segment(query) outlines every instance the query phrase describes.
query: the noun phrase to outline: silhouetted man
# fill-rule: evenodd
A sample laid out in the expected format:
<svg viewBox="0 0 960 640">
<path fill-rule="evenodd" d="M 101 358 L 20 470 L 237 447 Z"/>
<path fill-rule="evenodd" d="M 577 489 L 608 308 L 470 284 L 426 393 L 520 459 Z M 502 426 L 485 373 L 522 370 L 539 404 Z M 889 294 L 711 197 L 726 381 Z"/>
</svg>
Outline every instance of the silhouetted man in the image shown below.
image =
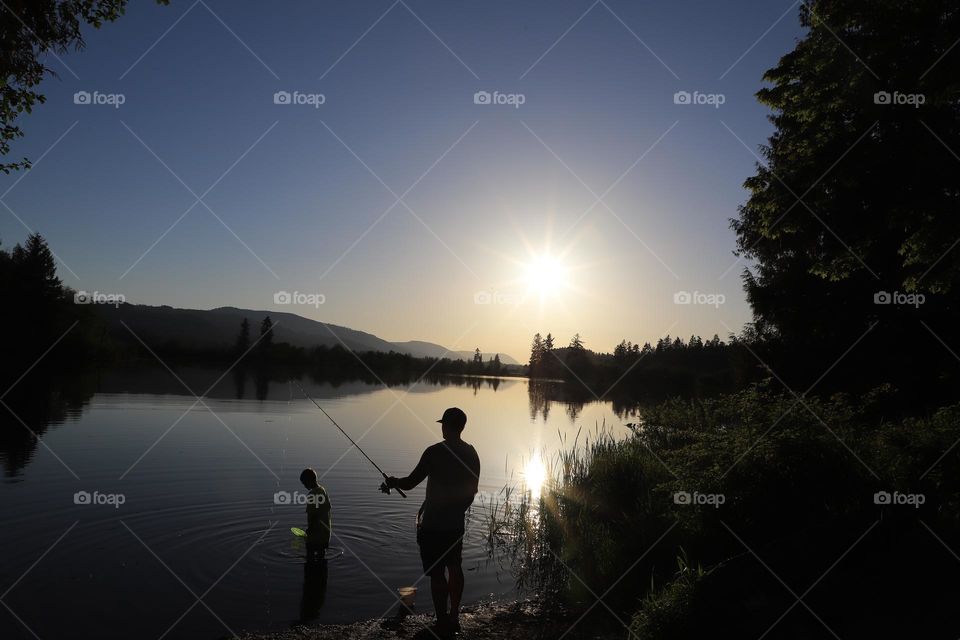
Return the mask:
<svg viewBox="0 0 960 640">
<path fill-rule="evenodd" d="M 417 536 L 424 573 L 430 576 L 432 597 L 437 617 L 437 629 L 444 633 L 459 632 L 459 612 L 464 586 L 464 574 L 461 566 L 462 540 L 464 533 L 464 516 L 478 490 L 480 462 L 475 448 L 460 438 L 466 423 L 466 414 L 458 408 L 448 408 L 440 420 L 444 440 L 427 448 L 413 472 L 405 478 L 389 477 L 385 483 L 389 488 L 412 489 L 427 478 L 425 499 L 417 516 Z M 450 606 L 448 615 L 447 608 L 448 597 Z"/>
</svg>

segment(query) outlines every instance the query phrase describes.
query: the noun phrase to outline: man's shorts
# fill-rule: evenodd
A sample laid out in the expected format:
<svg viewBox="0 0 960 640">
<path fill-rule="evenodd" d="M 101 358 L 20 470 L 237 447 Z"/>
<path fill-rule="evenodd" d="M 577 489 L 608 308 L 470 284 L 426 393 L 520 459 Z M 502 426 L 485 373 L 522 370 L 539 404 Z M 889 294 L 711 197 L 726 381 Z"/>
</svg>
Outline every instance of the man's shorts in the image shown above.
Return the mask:
<svg viewBox="0 0 960 640">
<path fill-rule="evenodd" d="M 432 569 L 441 569 L 445 566 L 459 566 L 461 562 L 463 530 L 433 530 L 418 528 L 417 533 L 417 539 L 424 573 L 429 574 Z"/>
</svg>

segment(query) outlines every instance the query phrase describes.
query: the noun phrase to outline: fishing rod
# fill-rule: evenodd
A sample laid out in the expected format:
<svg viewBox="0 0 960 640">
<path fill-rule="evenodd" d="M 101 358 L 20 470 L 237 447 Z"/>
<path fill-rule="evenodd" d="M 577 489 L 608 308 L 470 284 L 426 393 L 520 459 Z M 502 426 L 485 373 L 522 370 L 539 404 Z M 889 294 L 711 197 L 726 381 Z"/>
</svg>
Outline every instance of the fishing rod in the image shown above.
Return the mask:
<svg viewBox="0 0 960 640">
<path fill-rule="evenodd" d="M 298 380 L 293 380 L 306 398 L 310 400 L 337 428 L 351 443 L 381 474 L 385 480 L 389 477 L 363 450 L 341 426 L 310 396 L 306 392 Z M 399 488 L 394 488 L 403 498 L 407 497 L 403 491 Z M 385 488 L 385 493 L 389 494 L 389 488 Z M 387 487 L 384 483 L 383 487 Z"/>
</svg>

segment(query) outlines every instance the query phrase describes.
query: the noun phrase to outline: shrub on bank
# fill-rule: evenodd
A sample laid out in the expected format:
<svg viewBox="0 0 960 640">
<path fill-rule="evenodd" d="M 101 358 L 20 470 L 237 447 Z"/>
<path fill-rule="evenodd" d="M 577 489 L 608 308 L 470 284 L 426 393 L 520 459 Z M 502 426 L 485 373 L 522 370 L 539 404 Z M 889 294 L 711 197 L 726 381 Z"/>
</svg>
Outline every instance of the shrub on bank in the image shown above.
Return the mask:
<svg viewBox="0 0 960 640">
<path fill-rule="evenodd" d="M 878 602 L 909 603 L 921 608 L 935 601 L 933 580 L 923 578 L 933 563 L 954 561 L 943 545 L 958 549 L 960 478 L 954 445 L 960 438 L 960 406 L 946 407 L 926 416 L 898 417 L 890 411 L 892 390 L 884 387 L 862 397 L 803 398 L 772 392 L 760 384 L 736 394 L 700 402 L 672 400 L 647 411 L 630 438 L 617 439 L 602 430 L 581 446 L 574 446 L 553 462 L 551 483 L 537 502 L 525 497 L 509 514 L 522 582 L 539 586 L 566 606 L 587 608 L 600 596 L 604 605 L 593 608 L 608 619 L 607 606 L 624 622 L 634 614 L 631 630 L 641 638 L 682 637 L 710 631 L 715 624 L 759 635 L 795 601 L 784 583 L 798 594 L 814 583 L 821 598 L 833 593 L 834 600 L 821 605 L 823 619 L 841 627 L 866 616 Z M 814 632 L 819 624 L 810 614 L 802 620 L 791 614 L 785 625 Z M 842 557 L 844 561 L 819 583 L 830 564 Z M 861 580 L 870 584 L 851 596 L 850 591 Z"/>
</svg>

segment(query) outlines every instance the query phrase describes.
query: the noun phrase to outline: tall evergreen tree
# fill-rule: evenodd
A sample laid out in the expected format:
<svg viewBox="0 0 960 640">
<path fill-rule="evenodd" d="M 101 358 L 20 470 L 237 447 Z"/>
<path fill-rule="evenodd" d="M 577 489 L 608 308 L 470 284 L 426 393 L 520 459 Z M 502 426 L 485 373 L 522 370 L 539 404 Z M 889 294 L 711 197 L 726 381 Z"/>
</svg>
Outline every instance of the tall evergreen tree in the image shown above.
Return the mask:
<svg viewBox="0 0 960 640">
<path fill-rule="evenodd" d="M 260 331 L 260 338 L 258 344 L 258 349 L 264 352 L 269 350 L 273 343 L 273 323 L 269 316 L 266 316 L 261 324 Z"/>
<path fill-rule="evenodd" d="M 572 351 L 582 351 L 585 349 L 584 344 L 578 332 L 572 338 L 568 348 Z"/>
<path fill-rule="evenodd" d="M 575 333 L 570 342 L 565 355 L 566 373 L 582 383 L 590 384 L 592 376 L 590 369 L 590 364 L 584 343 L 579 333 Z"/>
<path fill-rule="evenodd" d="M 625 361 L 630 353 L 630 347 L 625 339 L 619 343 L 615 346 L 613 353 L 615 360 L 622 363 L 624 361 Z"/>
<path fill-rule="evenodd" d="M 7 337 L 0 345 L 0 359 L 12 367 L 20 367 L 24 360 L 34 360 L 55 342 L 59 340 L 57 352 L 48 357 L 46 361 L 63 355 L 80 343 L 82 329 L 67 331 L 81 315 L 81 308 L 73 305 L 68 291 L 57 276 L 56 259 L 42 236 L 32 232 L 22 244 L 18 244 L 8 253 L 0 250 L 0 297 L 12 308 L 16 305 L 17 313 L 0 314 L 0 334 Z"/>
<path fill-rule="evenodd" d="M 540 370 L 543 364 L 545 349 L 543 340 L 539 332 L 534 335 L 531 347 L 531 352 L 529 362 L 530 375 L 535 376 L 540 374 Z"/>
<path fill-rule="evenodd" d="M 551 333 L 548 333 L 543 343 L 544 351 L 548 353 L 554 349 L 554 339 Z"/>
<path fill-rule="evenodd" d="M 807 32 L 764 78 L 769 85 L 756 94 L 772 111 L 773 134 L 762 151 L 763 162 L 744 184 L 751 194 L 733 222 L 739 255 L 753 262 L 743 276 L 757 337 L 774 338 L 797 351 L 789 361 L 811 363 L 817 375 L 879 320 L 881 329 L 872 338 L 874 344 L 889 344 L 899 353 L 885 352 L 886 362 L 897 362 L 910 354 L 900 348 L 903 334 L 926 333 L 919 320 L 944 332 L 957 321 L 957 281 L 960 276 L 960 249 L 954 246 L 960 233 L 960 166 L 953 150 L 960 149 L 960 46 L 960 7 L 954 0 L 925 0 L 921 2 L 817 0 L 801 3 L 800 19 Z M 878 292 L 926 293 L 925 305 L 874 304 Z M 861 362 L 859 370 L 874 370 Z"/>
<path fill-rule="evenodd" d="M 250 327 L 248 319 L 245 317 L 241 323 L 240 330 L 235 343 L 235 350 L 238 355 L 242 355 L 249 349 L 250 343 Z"/>
</svg>

